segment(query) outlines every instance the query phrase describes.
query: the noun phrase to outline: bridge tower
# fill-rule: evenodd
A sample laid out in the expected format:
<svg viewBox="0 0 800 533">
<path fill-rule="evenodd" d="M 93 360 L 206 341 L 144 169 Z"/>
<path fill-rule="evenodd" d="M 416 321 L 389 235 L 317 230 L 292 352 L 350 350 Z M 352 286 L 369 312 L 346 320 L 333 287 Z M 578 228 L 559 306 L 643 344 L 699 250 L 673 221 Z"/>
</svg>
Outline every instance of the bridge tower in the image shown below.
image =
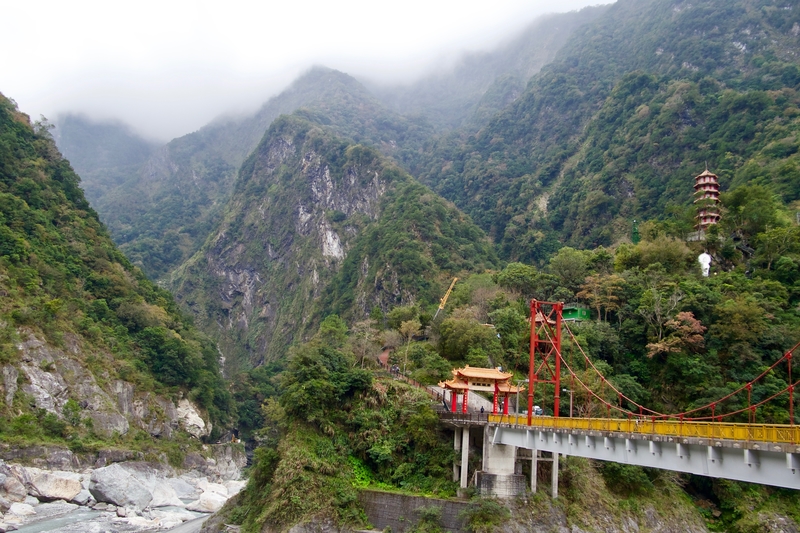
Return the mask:
<svg viewBox="0 0 800 533">
<path fill-rule="evenodd" d="M 561 328 L 563 317 L 563 302 L 544 302 L 533 299 L 531 303 L 531 329 L 527 424 L 532 425 L 535 389 L 537 383 L 554 385 L 553 415 L 556 419 L 559 415 L 561 384 Z"/>
</svg>

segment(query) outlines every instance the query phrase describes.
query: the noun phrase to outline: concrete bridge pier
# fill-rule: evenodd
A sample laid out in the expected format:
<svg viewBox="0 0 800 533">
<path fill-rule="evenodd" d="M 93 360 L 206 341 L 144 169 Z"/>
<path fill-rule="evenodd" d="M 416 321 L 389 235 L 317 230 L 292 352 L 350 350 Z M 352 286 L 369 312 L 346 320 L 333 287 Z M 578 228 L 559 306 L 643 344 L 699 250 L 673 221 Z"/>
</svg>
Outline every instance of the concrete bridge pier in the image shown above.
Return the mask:
<svg viewBox="0 0 800 533">
<path fill-rule="evenodd" d="M 468 464 L 469 452 L 470 428 L 468 426 L 462 429 L 461 456 L 460 488 L 464 489 L 467 488 L 469 478 L 468 477 Z"/>
<path fill-rule="evenodd" d="M 558 497 L 558 489 L 559 459 L 559 455 L 556 451 L 552 455 L 552 461 L 551 488 L 551 496 L 554 500 Z"/>
<path fill-rule="evenodd" d="M 456 458 L 454 458 L 453 467 L 453 481 L 455 482 L 459 481 L 460 468 L 460 464 L 458 458 L 458 453 L 461 449 L 462 431 L 463 431 L 461 427 L 456 427 L 454 430 L 454 450 L 456 453 Z"/>
<path fill-rule="evenodd" d="M 456 426 L 454 429 L 454 450 L 460 453 L 460 462 L 457 456 L 453 464 L 453 481 L 456 482 L 460 480 L 460 487 L 463 489 L 467 488 L 469 479 L 468 475 L 470 436 L 470 428 L 467 424 L 466 426 Z"/>
<path fill-rule="evenodd" d="M 555 499 L 558 495 L 559 462 L 559 458 L 557 453 L 552 454 L 552 457 L 541 457 L 541 451 L 531 450 L 531 467 L 530 488 L 531 492 L 535 494 L 537 491 L 537 474 L 538 464 L 541 462 L 552 462 L 551 479 L 551 497 Z"/>
<path fill-rule="evenodd" d="M 525 494 L 526 488 L 526 480 L 524 475 L 516 473 L 516 445 L 492 444 L 492 437 L 487 424 L 484 428 L 482 470 L 477 473 L 476 484 L 478 491 L 481 495 L 493 496 L 500 498 L 509 498 Z"/>
</svg>

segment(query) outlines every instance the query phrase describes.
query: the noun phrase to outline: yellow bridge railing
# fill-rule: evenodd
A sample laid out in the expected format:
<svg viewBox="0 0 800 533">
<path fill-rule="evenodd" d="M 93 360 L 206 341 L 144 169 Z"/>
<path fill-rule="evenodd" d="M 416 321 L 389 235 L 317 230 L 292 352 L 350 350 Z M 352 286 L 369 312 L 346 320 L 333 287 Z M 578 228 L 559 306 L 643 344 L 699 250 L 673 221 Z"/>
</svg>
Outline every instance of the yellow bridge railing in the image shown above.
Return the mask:
<svg viewBox="0 0 800 533">
<path fill-rule="evenodd" d="M 800 442 L 800 426 L 769 424 L 750 424 L 669 420 L 655 420 L 643 418 L 634 419 L 584 418 L 533 416 L 531 428 L 624 433 L 673 437 L 711 439 L 795 444 Z M 488 417 L 490 423 L 513 424 L 527 426 L 527 415 L 492 415 Z"/>
</svg>

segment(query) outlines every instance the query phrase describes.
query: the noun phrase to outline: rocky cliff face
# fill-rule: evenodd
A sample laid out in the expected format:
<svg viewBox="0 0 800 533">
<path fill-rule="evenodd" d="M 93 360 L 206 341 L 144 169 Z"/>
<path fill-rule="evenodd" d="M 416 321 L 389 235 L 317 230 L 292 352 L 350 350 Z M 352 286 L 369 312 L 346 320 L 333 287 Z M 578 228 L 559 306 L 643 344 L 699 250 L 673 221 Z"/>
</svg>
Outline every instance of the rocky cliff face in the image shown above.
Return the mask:
<svg viewBox="0 0 800 533">
<path fill-rule="evenodd" d="M 21 329 L 16 333 L 24 340 L 18 343 L 19 363 L 2 365 L 2 381 L 0 395 L 9 409 L 16 402 L 29 402 L 31 406 L 63 419 L 68 400 L 74 400 L 79 409 L 73 416 L 90 420 L 93 431 L 104 437 L 124 436 L 133 428 L 142 430 L 154 437 L 171 438 L 175 430 L 184 430 L 198 439 L 210 434 L 212 425 L 188 399 L 181 399 L 177 405 L 168 397 L 150 392 L 137 391 L 133 383 L 118 379 L 108 370 L 114 363 L 110 354 L 92 354 L 97 373 L 93 373 L 87 365 L 83 344 L 78 336 L 67 336 L 64 348 L 54 347 L 30 331 Z"/>
<path fill-rule="evenodd" d="M 318 126 L 297 117 L 281 117 L 271 127 L 259 146 L 244 164 L 225 217 L 203 249 L 178 271 L 172 282 L 178 296 L 199 319 L 205 331 L 212 331 L 231 371 L 280 357 L 288 344 L 300 340 L 320 316 L 334 311 L 364 318 L 373 306 L 383 307 L 416 301 L 425 290 L 439 294 L 439 285 L 454 271 L 470 267 L 463 258 L 491 263 L 493 256 L 482 233 L 456 210 L 418 184 L 374 150 L 340 140 Z"/>
<path fill-rule="evenodd" d="M 381 162 L 371 157 L 358 161 L 359 148 L 348 149 L 346 144 L 331 139 L 316 127 L 284 119 L 270 132 L 242 169 L 240 184 L 230 203 L 228 215 L 201 252 L 176 277 L 178 294 L 203 321 L 205 326 L 218 331 L 220 348 L 225 354 L 244 348 L 249 354 L 250 364 L 258 364 L 262 357 L 287 344 L 310 320 L 314 302 L 347 253 L 352 240 L 364 225 L 378 217 L 379 202 L 390 181 L 381 168 Z"/>
</svg>

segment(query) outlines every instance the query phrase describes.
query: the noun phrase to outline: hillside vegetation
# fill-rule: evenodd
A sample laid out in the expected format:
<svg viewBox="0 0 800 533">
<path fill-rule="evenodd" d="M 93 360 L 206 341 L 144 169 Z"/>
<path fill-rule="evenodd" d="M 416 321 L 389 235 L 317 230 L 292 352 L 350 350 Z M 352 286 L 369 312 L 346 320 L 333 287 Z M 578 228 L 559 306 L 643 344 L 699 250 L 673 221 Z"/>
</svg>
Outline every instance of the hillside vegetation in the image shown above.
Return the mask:
<svg viewBox="0 0 800 533">
<path fill-rule="evenodd" d="M 208 412 L 214 424 L 223 427 L 235 420 L 235 408 L 218 371 L 216 348 L 182 315 L 171 295 L 153 284 L 116 248 L 81 191 L 77 175 L 56 148 L 46 123 L 31 124 L 12 102 L 0 94 L 0 305 L 0 362 L 3 366 L 3 403 L 0 412 L 0 432 L 7 443 L 16 438 L 36 442 L 49 439 L 81 448 L 81 438 L 103 438 L 127 433 L 128 423 L 117 406 L 118 391 L 131 387 L 143 404 L 144 412 L 154 413 L 161 398 L 177 400 L 186 395 Z M 134 422 L 129 438 L 148 429 L 145 419 L 138 428 Z"/>
<path fill-rule="evenodd" d="M 691 179 L 707 165 L 722 177 L 723 188 L 756 181 L 773 186 L 786 203 L 796 199 L 797 86 L 800 78 L 796 55 L 800 9 L 771 1 L 707 1 L 623 0 L 614 4 L 593 23 L 580 28 L 554 61 L 533 78 L 523 96 L 465 141 L 454 135 L 435 142 L 427 160 L 413 169 L 423 181 L 465 211 L 499 244 L 504 258 L 543 262 L 565 242 L 581 248 L 615 243 L 629 232 L 634 219 L 685 217 L 685 209 L 691 202 Z"/>
</svg>

